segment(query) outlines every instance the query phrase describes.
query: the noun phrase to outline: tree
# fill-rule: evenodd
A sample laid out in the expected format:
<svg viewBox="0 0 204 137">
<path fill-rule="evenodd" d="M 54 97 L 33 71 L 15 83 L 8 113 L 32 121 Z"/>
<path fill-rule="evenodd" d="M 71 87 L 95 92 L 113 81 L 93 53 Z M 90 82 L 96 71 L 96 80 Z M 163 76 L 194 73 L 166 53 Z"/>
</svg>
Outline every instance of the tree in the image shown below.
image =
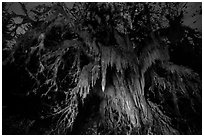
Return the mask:
<svg viewBox="0 0 204 137">
<path fill-rule="evenodd" d="M 49 134 L 199 134 L 201 131 L 201 124 L 193 121 L 200 121 L 201 115 L 201 80 L 198 74 L 191 69 L 184 66 L 175 64 L 174 53 L 169 52 L 174 46 L 181 45 L 188 41 L 188 37 L 192 37 L 194 44 L 188 44 L 189 46 L 196 45 L 201 48 L 200 38 L 200 34 L 181 24 L 184 12 L 183 3 L 75 3 L 72 9 L 68 9 L 64 3 L 54 3 L 49 7 L 40 7 L 32 10 L 38 17 L 37 23 L 33 23 L 31 29 L 27 31 L 22 37 L 17 40 L 16 48 L 13 51 L 11 63 L 25 73 L 26 77 L 30 83 L 32 88 L 24 89 L 29 95 L 34 94 L 39 97 L 42 102 L 42 107 L 39 112 L 43 119 L 50 118 L 55 124 Z M 40 9 L 48 9 L 39 14 Z"/>
</svg>

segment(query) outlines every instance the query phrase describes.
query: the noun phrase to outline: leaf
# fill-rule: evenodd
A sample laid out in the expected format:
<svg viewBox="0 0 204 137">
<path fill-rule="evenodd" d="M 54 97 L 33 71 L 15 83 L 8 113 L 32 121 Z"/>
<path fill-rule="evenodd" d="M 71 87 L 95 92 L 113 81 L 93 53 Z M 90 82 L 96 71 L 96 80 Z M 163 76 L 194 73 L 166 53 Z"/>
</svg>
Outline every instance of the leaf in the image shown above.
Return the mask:
<svg viewBox="0 0 204 137">
<path fill-rule="evenodd" d="M 153 48 L 149 47 L 149 48 L 144 49 L 142 53 L 139 58 L 141 67 L 141 71 L 143 75 L 145 71 L 146 72 L 147 69 L 154 64 L 156 60 L 161 61 L 165 61 L 169 60 L 169 57 L 167 48 L 161 49 L 163 48 Z"/>
<path fill-rule="evenodd" d="M 84 66 L 81 72 L 79 77 L 79 81 L 77 85 L 78 91 L 80 95 L 82 98 L 83 99 L 85 99 L 88 94 L 89 94 L 90 86 L 91 85 L 90 82 L 90 73 L 92 69 L 93 65 L 94 64 L 89 64 L 85 66 Z"/>
</svg>

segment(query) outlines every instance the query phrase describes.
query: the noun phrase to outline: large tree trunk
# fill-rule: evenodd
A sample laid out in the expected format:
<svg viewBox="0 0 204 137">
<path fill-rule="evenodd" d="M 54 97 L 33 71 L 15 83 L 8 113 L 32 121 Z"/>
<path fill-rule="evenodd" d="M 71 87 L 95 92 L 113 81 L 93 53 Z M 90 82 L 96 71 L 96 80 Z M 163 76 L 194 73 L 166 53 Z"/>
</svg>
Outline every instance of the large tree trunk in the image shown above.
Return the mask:
<svg viewBox="0 0 204 137">
<path fill-rule="evenodd" d="M 99 93 L 103 96 L 103 100 L 100 105 L 100 114 L 103 118 L 101 121 L 103 127 L 108 127 L 109 134 L 166 134 L 178 134 L 177 130 L 174 129 L 168 125 L 169 120 L 160 110 L 157 106 L 145 98 L 145 94 L 144 89 L 145 86 L 144 75 L 137 75 L 131 72 L 127 78 L 117 72 L 115 75 L 112 75 L 112 82 L 109 81 L 106 85 L 104 92 L 101 90 Z M 105 134 L 108 134 L 107 130 Z"/>
<path fill-rule="evenodd" d="M 127 134 L 128 132 L 130 134 L 132 129 L 137 129 L 138 132 L 141 132 L 141 128 L 150 126 L 147 126 L 152 124 L 152 116 L 150 112 L 149 113 L 150 109 L 145 99 L 144 92 L 144 80 L 143 76 L 141 77 L 133 75 L 131 75 L 130 79 L 124 78 L 125 77 L 118 74 L 114 75 L 113 76 L 112 82 L 106 84 L 106 86 L 104 92 L 102 90 L 99 92 L 103 97 L 103 101 L 101 102 L 100 109 L 100 114 L 102 115 L 103 119 L 103 123 L 109 127 L 111 127 L 116 130 L 119 131 L 118 128 L 127 128 Z M 126 124 L 125 127 L 121 127 L 124 123 Z M 114 134 L 120 134 L 119 132 L 117 133 Z"/>
</svg>

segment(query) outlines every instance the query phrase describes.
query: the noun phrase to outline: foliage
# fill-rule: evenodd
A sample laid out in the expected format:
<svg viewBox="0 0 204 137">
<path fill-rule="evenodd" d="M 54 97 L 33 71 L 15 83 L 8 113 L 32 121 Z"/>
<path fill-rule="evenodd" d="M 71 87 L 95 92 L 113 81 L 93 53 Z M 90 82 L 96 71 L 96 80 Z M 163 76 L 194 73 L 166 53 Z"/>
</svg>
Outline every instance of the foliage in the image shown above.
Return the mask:
<svg viewBox="0 0 204 137">
<path fill-rule="evenodd" d="M 84 106 L 91 109 L 86 118 L 94 121 L 89 126 L 96 126 L 96 131 L 92 131 L 79 129 L 81 134 L 198 134 L 201 130 L 197 123 L 193 122 L 192 116 L 201 117 L 201 81 L 198 74 L 192 70 L 183 66 L 174 64 L 171 60 L 171 54 L 168 53 L 172 45 L 178 44 L 180 38 L 186 39 L 184 32 L 189 28 L 182 26 L 181 21 L 183 12 L 179 12 L 167 3 L 75 3 L 70 11 L 64 3 L 54 3 L 50 6 L 39 6 L 32 10 L 36 15 L 37 19 L 32 22 L 32 29 L 26 31 L 26 33 L 17 39 L 17 43 L 11 53 L 10 63 L 17 67 L 29 76 L 28 81 L 31 81 L 32 86 L 24 92 L 40 97 L 43 106 L 40 114 L 45 119 L 51 117 L 56 124 L 49 134 L 71 134 L 79 126 L 77 122 L 81 115 Z M 87 106 L 95 97 L 99 98 L 98 103 Z M 177 33 L 178 30 L 178 38 L 172 38 L 172 33 Z M 184 102 L 190 102 L 188 108 Z M 173 7 L 179 7 L 179 4 L 171 3 L 177 5 Z M 197 45 L 200 46 L 198 41 Z"/>
</svg>

